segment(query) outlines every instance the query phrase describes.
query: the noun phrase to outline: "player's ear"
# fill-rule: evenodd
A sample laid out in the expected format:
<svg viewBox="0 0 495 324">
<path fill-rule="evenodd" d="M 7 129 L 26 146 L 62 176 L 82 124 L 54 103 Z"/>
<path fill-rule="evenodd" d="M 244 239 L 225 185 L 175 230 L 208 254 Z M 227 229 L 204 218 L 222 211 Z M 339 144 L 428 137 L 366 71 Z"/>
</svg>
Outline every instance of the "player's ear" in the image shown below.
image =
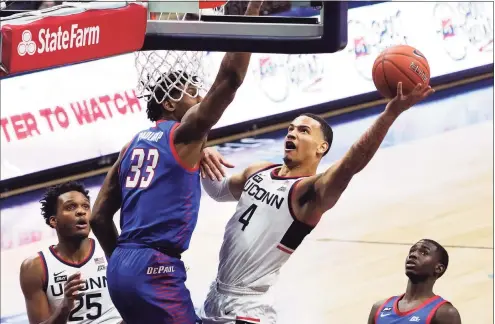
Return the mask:
<svg viewBox="0 0 495 324">
<path fill-rule="evenodd" d="M 319 155 L 323 155 L 325 153 L 329 146 L 328 142 L 324 141 L 319 145 L 319 146 L 317 150 L 317 152 Z"/>
<path fill-rule="evenodd" d="M 176 107 L 175 108 L 175 103 L 173 103 L 169 100 L 164 100 L 166 101 L 163 101 L 162 105 L 166 111 L 171 112 L 175 111 Z"/>
<path fill-rule="evenodd" d="M 57 221 L 55 216 L 50 216 L 49 219 L 49 223 L 50 227 L 55 228 L 57 224 Z"/>
<path fill-rule="evenodd" d="M 439 263 L 438 263 L 435 268 L 435 273 L 437 277 L 440 277 L 445 271 L 445 266 L 443 264 Z"/>
</svg>

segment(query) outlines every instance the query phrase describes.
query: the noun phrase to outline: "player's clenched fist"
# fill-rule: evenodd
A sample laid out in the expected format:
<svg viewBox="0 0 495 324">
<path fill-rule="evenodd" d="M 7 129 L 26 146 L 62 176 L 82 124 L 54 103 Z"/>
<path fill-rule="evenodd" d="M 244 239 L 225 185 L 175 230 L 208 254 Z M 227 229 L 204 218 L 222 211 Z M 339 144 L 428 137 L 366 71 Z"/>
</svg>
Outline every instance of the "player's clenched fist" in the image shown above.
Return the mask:
<svg viewBox="0 0 495 324">
<path fill-rule="evenodd" d="M 68 279 L 64 286 L 64 306 L 68 308 L 68 309 L 72 309 L 74 305 L 74 300 L 80 296 L 84 296 L 84 292 L 79 291 L 85 286 L 85 281 L 81 279 L 81 274 L 78 272 L 68 277 Z"/>
</svg>

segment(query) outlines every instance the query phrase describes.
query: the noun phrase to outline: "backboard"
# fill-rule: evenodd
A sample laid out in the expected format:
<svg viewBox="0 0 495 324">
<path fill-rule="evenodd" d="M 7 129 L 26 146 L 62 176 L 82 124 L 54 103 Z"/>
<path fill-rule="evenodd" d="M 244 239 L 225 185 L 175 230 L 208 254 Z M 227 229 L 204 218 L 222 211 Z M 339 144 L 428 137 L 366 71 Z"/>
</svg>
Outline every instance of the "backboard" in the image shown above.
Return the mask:
<svg viewBox="0 0 495 324">
<path fill-rule="evenodd" d="M 228 1 L 222 9 L 222 14 L 216 14 L 213 10 L 206 14 L 202 13 L 197 15 L 197 8 L 204 3 L 208 5 L 212 1 L 188 1 L 182 2 L 163 1 L 148 3 L 148 18 L 146 36 L 142 50 L 166 50 L 235 52 L 239 51 L 263 53 L 280 53 L 287 54 L 310 53 L 332 53 L 343 49 L 347 44 L 347 2 L 343 1 L 264 1 L 261 16 L 244 16 L 248 1 Z M 185 19 L 159 19 L 152 13 L 180 13 L 190 15 Z M 223 1 L 213 1 L 219 4 Z"/>
<path fill-rule="evenodd" d="M 0 20 L 0 77 L 103 58 L 138 51 L 157 54 L 160 50 L 169 53 L 176 51 L 200 52 L 244 52 L 294 54 L 315 53 L 332 53 L 343 49 L 347 44 L 347 1 L 264 1 L 261 16 L 243 16 L 249 1 L 215 1 L 211 0 L 165 1 L 129 1 L 121 2 L 100 0 L 96 1 L 72 1 L 36 10 L 25 9 L 8 11 L 21 2 L 7 1 Z"/>
</svg>

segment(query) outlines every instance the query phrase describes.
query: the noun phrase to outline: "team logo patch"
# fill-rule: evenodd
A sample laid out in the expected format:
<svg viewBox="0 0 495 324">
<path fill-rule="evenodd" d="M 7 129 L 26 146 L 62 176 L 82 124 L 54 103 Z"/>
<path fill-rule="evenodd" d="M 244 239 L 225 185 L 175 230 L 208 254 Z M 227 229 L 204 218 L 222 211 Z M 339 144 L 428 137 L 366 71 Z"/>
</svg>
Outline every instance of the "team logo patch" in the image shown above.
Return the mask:
<svg viewBox="0 0 495 324">
<path fill-rule="evenodd" d="M 104 257 L 100 257 L 98 258 L 94 258 L 95 264 L 103 264 L 105 263 L 105 259 Z"/>
<path fill-rule="evenodd" d="M 55 284 L 56 283 L 58 283 L 67 281 L 67 276 L 65 275 L 61 275 L 63 276 L 58 276 L 54 277 Z"/>
</svg>

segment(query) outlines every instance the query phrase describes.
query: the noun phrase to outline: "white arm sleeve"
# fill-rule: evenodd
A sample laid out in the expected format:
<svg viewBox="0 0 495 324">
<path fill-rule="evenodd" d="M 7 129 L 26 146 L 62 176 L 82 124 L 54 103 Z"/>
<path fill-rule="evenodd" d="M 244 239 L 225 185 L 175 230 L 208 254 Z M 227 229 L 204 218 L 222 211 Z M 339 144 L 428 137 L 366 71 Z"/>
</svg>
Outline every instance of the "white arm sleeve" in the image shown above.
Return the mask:
<svg viewBox="0 0 495 324">
<path fill-rule="evenodd" d="M 232 194 L 229 188 L 229 178 L 224 178 L 220 181 L 212 180 L 208 177 L 204 178 L 200 178 L 204 189 L 211 198 L 218 202 L 237 201 L 237 200 Z"/>
</svg>

